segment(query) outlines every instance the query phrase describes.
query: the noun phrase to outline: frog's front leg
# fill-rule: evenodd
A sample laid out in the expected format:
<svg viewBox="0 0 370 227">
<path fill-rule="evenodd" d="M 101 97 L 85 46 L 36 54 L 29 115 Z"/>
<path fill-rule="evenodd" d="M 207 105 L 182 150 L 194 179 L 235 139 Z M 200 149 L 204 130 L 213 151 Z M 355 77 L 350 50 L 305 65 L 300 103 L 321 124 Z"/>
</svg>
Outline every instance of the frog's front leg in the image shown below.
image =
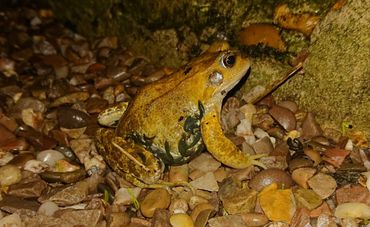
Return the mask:
<svg viewBox="0 0 370 227">
<path fill-rule="evenodd" d="M 216 108 L 214 110 L 212 109 L 206 113 L 202 119 L 201 126 L 202 137 L 207 149 L 217 160 L 226 165 L 235 168 L 244 168 L 248 167 L 252 165 L 256 165 L 266 169 L 265 165 L 255 159 L 262 158 L 266 154 L 254 155 L 248 155 L 244 153 L 224 135 L 220 122 L 220 117 Z"/>
<path fill-rule="evenodd" d="M 104 128 L 97 131 L 96 142 L 99 153 L 103 156 L 105 160 L 111 168 L 128 181 L 139 187 L 147 188 L 148 187 L 155 187 L 154 184 L 156 184 L 162 175 L 164 168 L 164 164 L 151 153 L 142 147 L 137 145 L 130 141 L 128 141 L 121 137 L 116 137 L 114 129 L 106 129 Z"/>
</svg>

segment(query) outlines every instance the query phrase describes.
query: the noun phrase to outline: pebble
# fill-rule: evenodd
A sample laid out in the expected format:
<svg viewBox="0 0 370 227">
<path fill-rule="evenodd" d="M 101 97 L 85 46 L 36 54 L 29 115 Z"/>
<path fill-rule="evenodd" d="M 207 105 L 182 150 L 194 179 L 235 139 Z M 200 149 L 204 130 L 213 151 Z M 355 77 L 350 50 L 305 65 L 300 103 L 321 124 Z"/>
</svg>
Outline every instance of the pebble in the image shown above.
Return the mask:
<svg viewBox="0 0 370 227">
<path fill-rule="evenodd" d="M 184 213 L 186 213 L 187 212 L 189 208 L 188 204 L 186 200 L 182 198 L 172 199 L 169 209 L 169 210 L 171 214 Z"/>
<path fill-rule="evenodd" d="M 209 191 L 218 191 L 219 187 L 217 183 L 217 181 L 213 173 L 214 172 L 209 172 L 191 182 L 190 183 L 194 188 Z"/>
<path fill-rule="evenodd" d="M 215 159 L 208 153 L 203 153 L 197 157 L 190 162 L 189 165 L 190 169 L 195 170 L 199 170 L 206 173 L 207 172 L 212 172 L 218 169 L 221 165 L 222 164 Z"/>
<path fill-rule="evenodd" d="M 41 161 L 44 163 L 45 163 L 51 167 L 54 167 L 56 162 L 59 160 L 64 159 L 65 157 L 63 154 L 58 151 L 49 149 L 50 150 L 45 150 L 38 153 L 37 156 L 37 160 Z"/>
<path fill-rule="evenodd" d="M 164 209 L 156 209 L 152 220 L 152 226 L 159 227 L 172 227 L 169 220 L 170 220 L 170 212 L 168 210 Z"/>
<path fill-rule="evenodd" d="M 22 153 L 18 155 L 17 155 L 7 164 L 11 164 L 17 166 L 19 168 L 24 168 L 25 164 L 30 160 L 33 160 L 35 158 L 33 153 L 28 152 L 26 153 Z"/>
<path fill-rule="evenodd" d="M 193 210 L 191 214 L 191 217 L 194 222 L 196 221 L 200 213 L 206 210 L 213 210 L 211 211 L 215 210 L 215 207 L 209 203 L 208 202 L 206 203 L 202 203 L 197 205 Z"/>
<path fill-rule="evenodd" d="M 293 171 L 291 176 L 292 176 L 293 181 L 303 188 L 307 189 L 308 187 L 307 181 L 316 173 L 316 169 L 312 168 L 298 168 Z"/>
<path fill-rule="evenodd" d="M 323 199 L 325 199 L 327 198 L 335 192 L 337 185 L 337 184 L 334 178 L 326 174 L 322 173 L 319 173 L 317 174 L 308 180 L 308 184 L 312 189 L 314 191 Z"/>
<path fill-rule="evenodd" d="M 224 216 L 221 216 L 209 219 L 208 223 L 210 227 L 226 227 L 224 226 L 231 227 L 236 227 L 245 226 L 245 223 L 240 215 L 228 215 Z"/>
<path fill-rule="evenodd" d="M 18 183 L 22 178 L 21 172 L 19 168 L 13 165 L 9 165 L 10 164 L 0 167 L 0 185 L 3 186 L 9 186 Z"/>
<path fill-rule="evenodd" d="M 170 222 L 173 227 L 194 227 L 194 225 L 193 221 L 190 217 L 190 216 L 186 214 L 182 214 L 178 213 L 180 214 L 173 214 L 170 218 Z"/>
<path fill-rule="evenodd" d="M 323 133 L 323 132 L 320 126 L 315 119 L 314 114 L 310 112 L 309 112 L 304 119 L 302 125 L 302 138 L 305 139 L 310 139 L 317 136 L 321 136 Z"/>
<path fill-rule="evenodd" d="M 188 182 L 189 174 L 188 165 L 186 164 L 178 166 L 170 166 L 169 175 L 169 181 L 174 183 L 177 182 Z"/>
<path fill-rule="evenodd" d="M 287 223 L 291 223 L 290 222 L 296 210 L 296 206 L 293 193 L 291 189 L 278 189 L 277 183 L 273 183 L 264 189 L 259 195 L 259 202 L 262 209 L 269 220 L 274 221 L 282 221 Z"/>
<path fill-rule="evenodd" d="M 124 212 L 112 212 L 109 216 L 109 227 L 116 227 L 127 226 L 130 222 L 130 218 L 128 214 Z"/>
<path fill-rule="evenodd" d="M 359 203 L 353 202 L 355 203 L 344 203 L 337 206 L 334 213 L 335 217 L 340 218 L 353 218 L 368 219 L 370 216 L 370 206 L 367 205 L 363 203 Z"/>
<path fill-rule="evenodd" d="M 23 226 L 22 223 L 21 219 L 19 215 L 14 213 L 14 214 L 9 215 L 4 217 L 1 219 L 0 220 L 0 226 L 19 227 Z"/>
<path fill-rule="evenodd" d="M 310 210 L 312 210 L 320 206 L 322 203 L 323 202 L 319 195 L 316 194 L 313 190 L 309 189 L 299 188 L 295 188 L 295 189 L 293 192 L 297 203 L 299 207 L 304 207 Z"/>
<path fill-rule="evenodd" d="M 252 143 L 253 150 L 254 148 L 255 153 L 259 154 L 263 154 L 263 153 L 267 154 L 271 153 L 274 149 L 273 145 L 269 137 L 266 136 L 258 140 L 253 144 Z"/>
<path fill-rule="evenodd" d="M 258 226 L 263 226 L 268 223 L 269 220 L 268 219 L 264 214 L 260 213 L 242 213 L 241 216 L 246 225 L 251 227 Z"/>
<path fill-rule="evenodd" d="M 294 113 L 288 109 L 277 105 L 274 105 L 269 111 L 270 115 L 286 130 L 289 131 L 294 130 L 296 127 L 296 119 Z"/>
<path fill-rule="evenodd" d="M 284 184 L 284 188 L 290 188 L 293 184 L 293 180 L 292 182 L 291 176 L 284 171 L 280 169 L 275 168 L 271 168 L 269 169 L 263 170 L 256 175 L 250 180 L 249 185 L 252 189 L 259 191 L 260 191 L 265 187 L 273 183 L 277 183 L 279 187 L 282 187 Z"/>
<path fill-rule="evenodd" d="M 10 195 L 15 196 L 21 198 L 36 198 L 40 196 L 44 190 L 48 187 L 46 182 L 42 180 L 36 175 L 38 177 L 34 177 L 30 176 L 30 177 L 25 176 L 23 180 L 20 182 L 16 184 L 11 185 L 8 190 L 7 193 Z"/>
<path fill-rule="evenodd" d="M 81 111 L 76 109 L 70 108 L 59 108 L 57 116 L 58 116 L 58 120 L 60 127 L 71 129 L 86 127 L 87 126 L 90 119 L 90 116 L 84 112 Z"/>
<path fill-rule="evenodd" d="M 160 188 L 152 191 L 147 195 L 141 203 L 141 205 L 140 209 L 143 215 L 150 218 L 153 217 L 155 209 L 160 208 L 167 208 L 170 204 L 171 200 L 170 199 L 170 195 L 167 190 Z"/>
<path fill-rule="evenodd" d="M 115 197 L 113 202 L 114 204 L 123 205 L 129 205 L 133 203 L 133 199 L 138 197 L 141 191 L 141 188 L 137 188 L 137 187 L 135 188 L 120 188 L 117 192 L 116 190 Z M 133 197 L 135 198 L 132 198 Z"/>
<path fill-rule="evenodd" d="M 57 204 L 51 201 L 45 201 L 39 208 L 37 212 L 39 214 L 45 215 L 48 216 L 53 216 L 54 213 L 59 210 L 59 208 Z"/>
<path fill-rule="evenodd" d="M 41 173 L 45 171 L 49 168 L 49 165 L 41 161 L 37 160 L 28 160 L 24 165 L 23 169 L 29 171 L 33 173 Z"/>
</svg>

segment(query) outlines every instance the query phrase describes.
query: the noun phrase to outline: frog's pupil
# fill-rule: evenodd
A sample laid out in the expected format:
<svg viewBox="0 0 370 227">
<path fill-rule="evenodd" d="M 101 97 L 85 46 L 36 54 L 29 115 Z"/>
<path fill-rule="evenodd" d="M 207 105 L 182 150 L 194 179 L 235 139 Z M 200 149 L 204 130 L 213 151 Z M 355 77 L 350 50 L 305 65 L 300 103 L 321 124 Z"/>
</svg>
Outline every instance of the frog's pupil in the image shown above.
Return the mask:
<svg viewBox="0 0 370 227">
<path fill-rule="evenodd" d="M 223 61 L 224 65 L 228 68 L 230 68 L 235 64 L 235 60 L 236 60 L 234 55 L 229 55 L 224 58 L 224 63 Z"/>
</svg>

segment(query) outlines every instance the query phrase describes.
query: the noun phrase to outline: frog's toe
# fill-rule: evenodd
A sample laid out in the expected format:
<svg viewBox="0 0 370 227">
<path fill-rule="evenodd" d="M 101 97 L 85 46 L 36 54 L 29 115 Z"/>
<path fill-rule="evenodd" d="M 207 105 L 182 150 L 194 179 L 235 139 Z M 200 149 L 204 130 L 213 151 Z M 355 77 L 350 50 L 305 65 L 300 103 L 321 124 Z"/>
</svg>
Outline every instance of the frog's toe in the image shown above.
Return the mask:
<svg viewBox="0 0 370 227">
<path fill-rule="evenodd" d="M 249 161 L 251 164 L 252 165 L 258 166 L 264 169 L 267 169 L 267 167 L 261 162 L 256 159 L 259 159 L 263 157 L 265 157 L 268 155 L 266 154 L 257 154 L 255 155 L 251 155 L 248 157 Z"/>
</svg>

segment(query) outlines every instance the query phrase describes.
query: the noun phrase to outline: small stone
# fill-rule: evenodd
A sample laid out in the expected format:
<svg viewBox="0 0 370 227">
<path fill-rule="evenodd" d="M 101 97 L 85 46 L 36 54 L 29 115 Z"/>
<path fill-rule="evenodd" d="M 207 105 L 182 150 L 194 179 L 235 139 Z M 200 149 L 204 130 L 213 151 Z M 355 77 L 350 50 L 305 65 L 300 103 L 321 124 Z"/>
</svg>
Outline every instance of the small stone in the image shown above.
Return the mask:
<svg viewBox="0 0 370 227">
<path fill-rule="evenodd" d="M 194 170 L 196 169 L 206 173 L 207 172 L 212 172 L 218 169 L 221 165 L 222 164 L 215 159 L 210 154 L 206 153 L 203 153 L 197 157 L 190 162 L 189 165 L 190 169 Z"/>
<path fill-rule="evenodd" d="M 30 108 L 26 108 L 28 109 L 23 109 L 21 112 L 22 119 L 25 124 L 39 131 L 42 127 L 44 122 L 43 114 L 40 112 L 36 112 L 32 109 Z"/>
<path fill-rule="evenodd" d="M 189 215 L 185 214 L 173 214 L 170 218 L 170 222 L 173 227 L 194 227 L 194 224 L 192 220 Z"/>
<path fill-rule="evenodd" d="M 295 213 L 292 219 L 291 224 L 290 226 L 292 227 L 309 226 L 311 225 L 310 222 L 309 210 L 305 208 L 298 208 Z"/>
<path fill-rule="evenodd" d="M 316 170 L 317 169 L 311 168 L 297 168 L 299 169 L 295 169 L 292 173 L 292 178 L 294 182 L 295 182 L 300 186 L 306 189 L 308 188 L 308 186 L 307 181 L 315 174 Z"/>
<path fill-rule="evenodd" d="M 216 177 L 217 182 L 222 182 L 228 175 L 228 174 L 225 170 L 225 169 L 221 167 L 222 168 L 217 169 L 214 173 L 215 179 Z"/>
<path fill-rule="evenodd" d="M 141 191 L 141 188 L 120 188 L 115 194 L 115 198 L 113 202 L 113 204 L 122 205 L 128 205 L 132 204 L 134 199 L 138 197 Z"/>
<path fill-rule="evenodd" d="M 114 212 L 109 215 L 108 224 L 109 227 L 116 227 L 127 226 L 130 222 L 130 218 L 128 214 L 124 212 Z"/>
<path fill-rule="evenodd" d="M 293 184 L 293 182 L 289 174 L 288 174 L 284 171 L 280 169 L 275 168 L 271 168 L 269 169 L 263 170 L 256 175 L 250 180 L 249 185 L 252 189 L 259 191 L 260 191 L 265 187 L 271 184 L 272 183 L 277 183 L 281 188 L 284 184 L 284 188 L 290 188 Z"/>
<path fill-rule="evenodd" d="M 208 200 L 200 196 L 196 195 L 192 196 L 191 196 L 189 200 L 189 206 L 191 210 L 194 210 L 197 205 L 204 203 L 208 203 Z"/>
<path fill-rule="evenodd" d="M 34 154 L 29 152 L 24 152 L 26 153 L 22 153 L 15 156 L 8 164 L 11 164 L 17 166 L 19 168 L 24 168 L 26 163 L 29 161 L 34 159 L 35 158 Z"/>
<path fill-rule="evenodd" d="M 269 220 L 268 219 L 264 214 L 260 213 L 244 213 L 240 214 L 242 218 L 246 225 L 251 227 L 258 226 L 263 226 L 268 223 Z"/>
<path fill-rule="evenodd" d="M 49 165 L 41 161 L 37 160 L 28 160 L 24 165 L 23 169 L 34 173 L 41 173 L 45 171 L 49 168 Z"/>
<path fill-rule="evenodd" d="M 41 161 L 44 163 L 45 163 L 51 167 L 55 167 L 54 166 L 57 161 L 65 158 L 63 154 L 58 151 L 54 150 L 46 150 L 39 152 L 37 155 L 37 160 Z"/>
<path fill-rule="evenodd" d="M 338 205 L 339 204 L 351 202 L 358 202 L 366 204 L 370 207 L 370 192 L 367 188 L 357 184 L 358 185 L 347 185 L 343 187 L 336 190 L 335 195 L 336 200 Z"/>
<path fill-rule="evenodd" d="M 202 204 L 198 204 L 193 210 L 191 214 L 191 217 L 194 222 L 195 222 L 201 212 L 205 210 L 213 210 L 211 211 L 215 210 L 215 207 L 209 203 L 200 203 Z"/>
<path fill-rule="evenodd" d="M 7 192 L 10 196 L 11 195 L 22 198 L 32 198 L 39 197 L 43 191 L 47 188 L 47 186 L 46 182 L 42 180 L 37 176 L 38 177 L 29 179 L 25 179 L 18 183 L 10 186 Z"/>
<path fill-rule="evenodd" d="M 169 177 L 169 181 L 174 183 L 177 182 L 188 182 L 189 172 L 187 163 L 183 165 L 177 166 L 170 166 Z"/>
<path fill-rule="evenodd" d="M 227 215 L 225 216 L 221 216 L 209 219 L 208 223 L 210 227 L 226 227 L 224 226 L 233 227 L 237 227 L 244 226 L 246 225 L 243 219 L 240 215 Z"/>
<path fill-rule="evenodd" d="M 140 209 L 142 213 L 145 217 L 153 217 L 155 209 L 160 208 L 167 208 L 170 204 L 170 195 L 167 190 L 160 188 L 152 191 L 147 195 L 141 203 L 141 205 Z"/>
<path fill-rule="evenodd" d="M 230 178 L 228 178 L 222 182 L 222 185 L 218 193 L 219 197 L 223 204 L 225 210 L 230 214 L 238 214 L 243 213 L 250 212 L 254 211 L 256 205 L 257 195 L 257 191 L 247 188 L 241 188 L 238 186 L 238 182 Z"/>
<path fill-rule="evenodd" d="M 0 226 L 18 227 L 23 226 L 22 223 L 21 219 L 19 215 L 14 213 L 14 214 L 9 215 L 4 217 L 0 219 Z"/>
<path fill-rule="evenodd" d="M 322 200 L 319 195 L 314 192 L 313 190 L 309 189 L 300 188 L 296 188 L 293 192 L 298 205 L 301 207 L 304 207 L 310 210 L 312 210 L 316 208 L 322 204 Z"/>
<path fill-rule="evenodd" d="M 323 133 L 323 132 L 320 126 L 316 121 L 313 113 L 309 112 L 304 119 L 302 125 L 302 138 L 305 139 L 310 139 L 317 136 L 321 136 Z"/>
<path fill-rule="evenodd" d="M 58 119 L 60 127 L 66 128 L 69 129 L 82 128 L 87 126 L 89 119 L 90 121 L 90 116 L 84 112 L 81 111 L 76 109 L 70 108 L 60 108 L 58 111 Z"/>
<path fill-rule="evenodd" d="M 342 203 L 336 207 L 334 215 L 338 218 L 355 218 L 366 219 L 370 217 L 370 206 L 367 205 L 362 203 Z"/>
<path fill-rule="evenodd" d="M 296 119 L 294 113 L 288 109 L 285 108 L 277 105 L 274 105 L 269 111 L 270 115 L 286 130 L 289 131 L 294 130 L 296 127 Z"/>
<path fill-rule="evenodd" d="M 47 201 L 43 203 L 39 208 L 37 212 L 39 214 L 45 215 L 48 216 L 53 216 L 54 213 L 58 210 L 59 210 L 59 208 L 57 204 L 51 201 Z"/>
<path fill-rule="evenodd" d="M 319 173 L 317 174 L 308 180 L 308 184 L 312 189 L 314 191 L 323 199 L 325 199 L 327 198 L 335 192 L 337 185 L 337 184 L 334 178 L 326 174 L 322 173 Z"/>
<path fill-rule="evenodd" d="M 152 222 L 152 226 L 157 227 L 172 227 L 169 220 L 170 220 L 170 212 L 168 210 L 164 209 L 156 209 L 154 213 L 153 219 Z"/>
<path fill-rule="evenodd" d="M 265 188 L 259 195 L 259 202 L 262 209 L 268 218 L 272 221 L 281 221 L 285 222 L 290 223 L 293 216 L 296 210 L 296 206 L 294 196 L 291 189 L 277 189 L 278 187 L 276 183 L 273 183 Z"/>
<path fill-rule="evenodd" d="M 191 185 L 195 188 L 208 191 L 218 191 L 219 188 L 215 177 L 213 173 L 214 172 L 209 172 L 207 173 L 193 181 L 190 182 Z"/>
<path fill-rule="evenodd" d="M 258 154 L 267 154 L 271 153 L 274 149 L 273 145 L 269 137 L 264 137 L 258 140 L 253 144 L 252 145 L 253 148 L 257 155 Z"/>
<path fill-rule="evenodd" d="M 20 169 L 13 165 L 9 165 L 10 164 L 0 167 L 0 185 L 3 186 L 9 186 L 18 183 L 22 178 L 22 177 Z"/>
<path fill-rule="evenodd" d="M 177 199 L 172 200 L 170 205 L 169 210 L 171 214 L 184 213 L 186 213 L 187 212 L 189 208 L 188 204 L 186 200 L 181 198 L 177 198 Z"/>
<path fill-rule="evenodd" d="M 64 104 L 71 104 L 75 103 L 79 101 L 86 101 L 90 96 L 91 95 L 87 92 L 81 91 L 83 92 L 77 92 L 69 94 L 66 95 L 58 98 L 50 104 L 50 107 L 56 107 L 60 106 Z"/>
</svg>

